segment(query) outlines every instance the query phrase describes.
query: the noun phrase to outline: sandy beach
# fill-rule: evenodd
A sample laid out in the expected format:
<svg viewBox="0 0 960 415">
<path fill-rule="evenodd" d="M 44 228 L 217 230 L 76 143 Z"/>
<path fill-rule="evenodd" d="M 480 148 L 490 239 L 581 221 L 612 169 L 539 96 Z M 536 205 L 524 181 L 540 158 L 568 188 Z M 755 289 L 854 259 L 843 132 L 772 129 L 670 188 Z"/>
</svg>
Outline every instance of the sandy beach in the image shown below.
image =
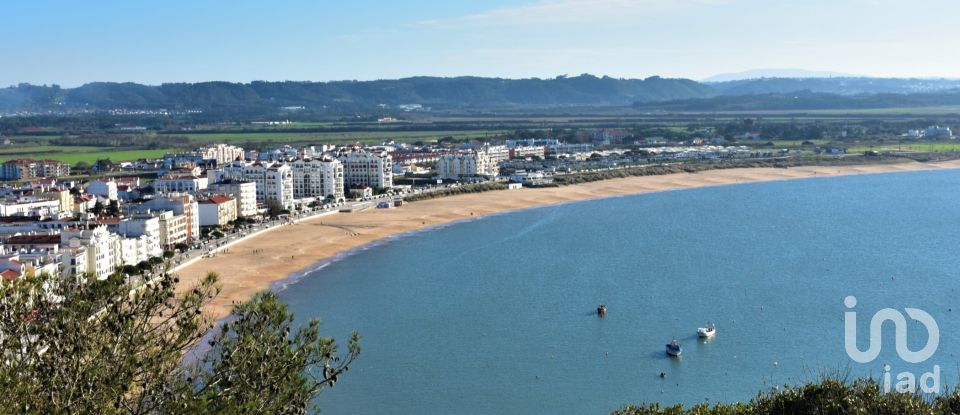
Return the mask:
<svg viewBox="0 0 960 415">
<path fill-rule="evenodd" d="M 181 281 L 180 290 L 188 289 L 209 272 L 217 272 L 221 277 L 222 291 L 206 311 L 215 319 L 229 314 L 233 302 L 243 302 L 255 293 L 269 288 L 272 282 L 285 279 L 294 273 L 343 252 L 389 236 L 478 216 L 525 208 L 591 199 L 668 190 L 741 183 L 874 173 L 960 168 L 960 160 L 936 163 L 914 163 L 849 166 L 808 166 L 785 169 L 759 168 L 713 170 L 704 172 L 623 178 L 554 188 L 509 190 L 462 195 L 410 203 L 395 209 L 369 209 L 361 212 L 332 214 L 309 219 L 242 240 L 211 258 L 203 258 L 177 271 Z"/>
</svg>

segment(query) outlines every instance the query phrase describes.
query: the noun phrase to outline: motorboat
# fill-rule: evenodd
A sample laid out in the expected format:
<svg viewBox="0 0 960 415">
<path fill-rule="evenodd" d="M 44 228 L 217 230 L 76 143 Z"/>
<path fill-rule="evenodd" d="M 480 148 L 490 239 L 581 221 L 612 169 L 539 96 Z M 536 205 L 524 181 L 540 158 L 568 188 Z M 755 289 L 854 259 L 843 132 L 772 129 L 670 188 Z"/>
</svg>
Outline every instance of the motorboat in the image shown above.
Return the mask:
<svg viewBox="0 0 960 415">
<path fill-rule="evenodd" d="M 666 352 L 669 356 L 678 357 L 682 354 L 682 348 L 676 339 L 673 339 L 670 343 L 666 344 Z"/>
<path fill-rule="evenodd" d="M 704 327 L 699 327 L 697 330 L 698 337 L 703 338 L 710 338 L 714 337 L 716 333 L 716 329 L 713 324 L 709 324 Z"/>
</svg>

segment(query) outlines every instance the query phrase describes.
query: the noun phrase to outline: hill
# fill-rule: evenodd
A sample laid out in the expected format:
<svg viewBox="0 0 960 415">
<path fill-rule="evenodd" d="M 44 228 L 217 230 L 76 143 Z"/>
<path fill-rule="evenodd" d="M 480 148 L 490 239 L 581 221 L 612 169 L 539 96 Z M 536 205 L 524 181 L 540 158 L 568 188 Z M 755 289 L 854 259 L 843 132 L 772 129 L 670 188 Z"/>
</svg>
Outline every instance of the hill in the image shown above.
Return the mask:
<svg viewBox="0 0 960 415">
<path fill-rule="evenodd" d="M 718 74 L 702 80 L 706 83 L 724 82 L 765 78 L 821 78 L 844 77 L 854 77 L 857 75 L 826 71 L 814 71 L 802 69 L 790 68 L 780 68 L 776 69 L 756 69 L 739 72 Z"/>
<path fill-rule="evenodd" d="M 100 110 L 119 109 L 161 109 L 179 110 L 196 109 L 215 112 L 261 112 L 286 107 L 305 107 L 312 111 L 335 111 L 414 104 L 441 109 L 573 106 L 625 106 L 635 102 L 652 102 L 705 97 L 714 95 L 712 87 L 691 80 L 654 77 L 641 80 L 580 75 L 576 77 L 561 77 L 550 79 L 512 79 L 467 77 L 448 78 L 418 77 L 395 80 L 316 82 L 273 82 L 231 83 L 227 82 L 179 83 L 150 86 L 131 83 L 92 83 L 71 89 L 49 86 L 20 85 L 0 90 L 0 111 Z"/>
</svg>

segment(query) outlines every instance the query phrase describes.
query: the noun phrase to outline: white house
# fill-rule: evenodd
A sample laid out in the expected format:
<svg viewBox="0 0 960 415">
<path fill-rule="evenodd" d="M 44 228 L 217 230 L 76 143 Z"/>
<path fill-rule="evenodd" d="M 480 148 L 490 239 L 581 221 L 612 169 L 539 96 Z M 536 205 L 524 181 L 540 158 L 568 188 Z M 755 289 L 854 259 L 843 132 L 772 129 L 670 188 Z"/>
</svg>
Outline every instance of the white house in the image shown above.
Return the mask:
<svg viewBox="0 0 960 415">
<path fill-rule="evenodd" d="M 86 193 L 93 195 L 98 196 L 112 200 L 117 200 L 118 196 L 117 191 L 117 186 L 116 182 L 112 180 L 107 181 L 93 180 L 87 184 Z"/>
</svg>

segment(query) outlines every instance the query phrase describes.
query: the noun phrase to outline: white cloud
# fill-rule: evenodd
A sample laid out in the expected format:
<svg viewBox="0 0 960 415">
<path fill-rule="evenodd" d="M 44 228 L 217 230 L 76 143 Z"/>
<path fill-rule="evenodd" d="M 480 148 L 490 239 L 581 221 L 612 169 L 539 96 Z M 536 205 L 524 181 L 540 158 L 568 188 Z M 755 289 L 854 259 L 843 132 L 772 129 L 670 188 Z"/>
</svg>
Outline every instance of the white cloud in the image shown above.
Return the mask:
<svg viewBox="0 0 960 415">
<path fill-rule="evenodd" d="M 613 23 L 618 24 L 627 23 L 638 18 L 649 17 L 666 12 L 684 11 L 699 7 L 725 5 L 733 0 L 539 0 L 538 2 L 524 5 L 495 8 L 484 12 L 442 20 L 432 20 L 419 22 L 415 25 L 439 28 L 455 28 L 467 26 L 529 26 L 580 23 L 605 24 Z"/>
</svg>

